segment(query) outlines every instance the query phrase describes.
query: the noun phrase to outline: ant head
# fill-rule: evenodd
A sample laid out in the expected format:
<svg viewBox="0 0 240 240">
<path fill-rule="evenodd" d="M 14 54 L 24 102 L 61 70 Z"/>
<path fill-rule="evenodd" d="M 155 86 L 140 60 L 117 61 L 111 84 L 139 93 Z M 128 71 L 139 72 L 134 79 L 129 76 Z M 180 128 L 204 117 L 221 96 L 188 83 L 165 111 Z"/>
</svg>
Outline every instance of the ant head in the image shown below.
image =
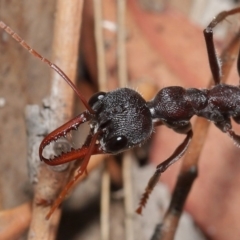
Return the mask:
<svg viewBox="0 0 240 240">
<path fill-rule="evenodd" d="M 95 113 L 90 122 L 90 126 L 95 132 L 99 132 L 103 133 L 99 137 L 99 143 L 103 152 L 108 153 L 118 153 L 141 144 L 149 138 L 153 130 L 153 124 L 150 111 L 145 101 L 140 94 L 131 89 L 126 88 L 122 88 L 117 90 L 106 93 L 103 92 L 99 92 L 93 95 L 88 102 L 90 106 Z"/>
</svg>

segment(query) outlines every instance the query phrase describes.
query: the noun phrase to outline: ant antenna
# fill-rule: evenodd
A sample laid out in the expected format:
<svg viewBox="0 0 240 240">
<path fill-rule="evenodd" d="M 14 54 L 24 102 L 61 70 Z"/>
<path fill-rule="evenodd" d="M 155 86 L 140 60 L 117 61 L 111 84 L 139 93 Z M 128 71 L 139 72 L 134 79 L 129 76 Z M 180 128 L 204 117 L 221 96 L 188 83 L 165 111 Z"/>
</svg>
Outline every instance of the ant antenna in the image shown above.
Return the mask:
<svg viewBox="0 0 240 240">
<path fill-rule="evenodd" d="M 93 114 L 94 112 L 92 108 L 89 105 L 87 101 L 83 96 L 78 90 L 74 84 L 68 77 L 58 66 L 51 62 L 47 59 L 42 56 L 36 51 L 32 48 L 15 32 L 8 26 L 2 21 L 0 21 L 0 28 L 1 28 L 6 32 L 15 40 L 32 55 L 48 65 L 51 68 L 65 80 L 68 84 L 74 91 L 78 96 L 88 111 Z"/>
</svg>

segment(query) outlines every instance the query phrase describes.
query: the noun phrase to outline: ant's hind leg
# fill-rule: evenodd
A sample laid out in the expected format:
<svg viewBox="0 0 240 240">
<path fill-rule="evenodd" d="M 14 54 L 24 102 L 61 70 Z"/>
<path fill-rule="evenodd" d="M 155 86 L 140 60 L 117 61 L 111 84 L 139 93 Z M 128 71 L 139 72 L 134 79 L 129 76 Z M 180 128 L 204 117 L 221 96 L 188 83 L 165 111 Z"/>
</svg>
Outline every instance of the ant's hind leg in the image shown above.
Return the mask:
<svg viewBox="0 0 240 240">
<path fill-rule="evenodd" d="M 219 84 L 221 81 L 221 62 L 216 53 L 216 52 L 213 39 L 213 30 L 216 25 L 217 25 L 229 16 L 232 15 L 239 13 L 240 13 L 240 8 L 236 8 L 229 11 L 224 11 L 218 14 L 210 23 L 204 31 L 204 35 L 207 49 L 208 56 L 210 67 L 215 85 Z M 238 72 L 240 68 L 239 67 L 239 60 L 238 63 Z"/>
</svg>

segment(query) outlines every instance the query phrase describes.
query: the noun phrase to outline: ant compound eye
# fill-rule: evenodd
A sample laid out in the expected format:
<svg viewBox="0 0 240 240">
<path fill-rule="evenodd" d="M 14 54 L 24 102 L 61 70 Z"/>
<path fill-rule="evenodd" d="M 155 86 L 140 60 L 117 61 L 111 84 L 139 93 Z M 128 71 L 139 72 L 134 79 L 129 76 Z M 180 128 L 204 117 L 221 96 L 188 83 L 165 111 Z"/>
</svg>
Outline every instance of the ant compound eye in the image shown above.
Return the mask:
<svg viewBox="0 0 240 240">
<path fill-rule="evenodd" d="M 90 98 L 88 102 L 91 107 L 93 107 L 99 100 L 103 99 L 106 94 L 105 92 L 98 92 L 96 93 Z"/>
<path fill-rule="evenodd" d="M 106 149 L 111 152 L 117 152 L 124 149 L 127 145 L 128 141 L 126 137 L 124 136 L 117 136 L 110 138 L 106 143 Z"/>
</svg>

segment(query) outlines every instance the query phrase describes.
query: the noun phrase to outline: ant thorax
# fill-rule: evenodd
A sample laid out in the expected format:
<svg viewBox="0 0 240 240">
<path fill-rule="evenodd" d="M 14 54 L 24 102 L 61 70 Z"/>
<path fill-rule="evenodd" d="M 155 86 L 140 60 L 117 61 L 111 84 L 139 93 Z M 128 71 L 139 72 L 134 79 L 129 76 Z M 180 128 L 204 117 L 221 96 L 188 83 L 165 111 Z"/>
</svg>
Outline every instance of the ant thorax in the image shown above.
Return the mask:
<svg viewBox="0 0 240 240">
<path fill-rule="evenodd" d="M 91 127 L 94 128 L 94 132 L 104 132 L 100 136 L 99 142 L 103 151 L 107 153 L 117 153 L 141 144 L 147 140 L 151 135 L 153 131 L 153 124 L 150 111 L 146 102 L 140 94 L 133 90 L 128 88 L 122 88 L 106 93 L 100 92 L 96 94 L 89 100 L 89 104 L 96 113 L 95 113 L 91 122 Z"/>
</svg>

